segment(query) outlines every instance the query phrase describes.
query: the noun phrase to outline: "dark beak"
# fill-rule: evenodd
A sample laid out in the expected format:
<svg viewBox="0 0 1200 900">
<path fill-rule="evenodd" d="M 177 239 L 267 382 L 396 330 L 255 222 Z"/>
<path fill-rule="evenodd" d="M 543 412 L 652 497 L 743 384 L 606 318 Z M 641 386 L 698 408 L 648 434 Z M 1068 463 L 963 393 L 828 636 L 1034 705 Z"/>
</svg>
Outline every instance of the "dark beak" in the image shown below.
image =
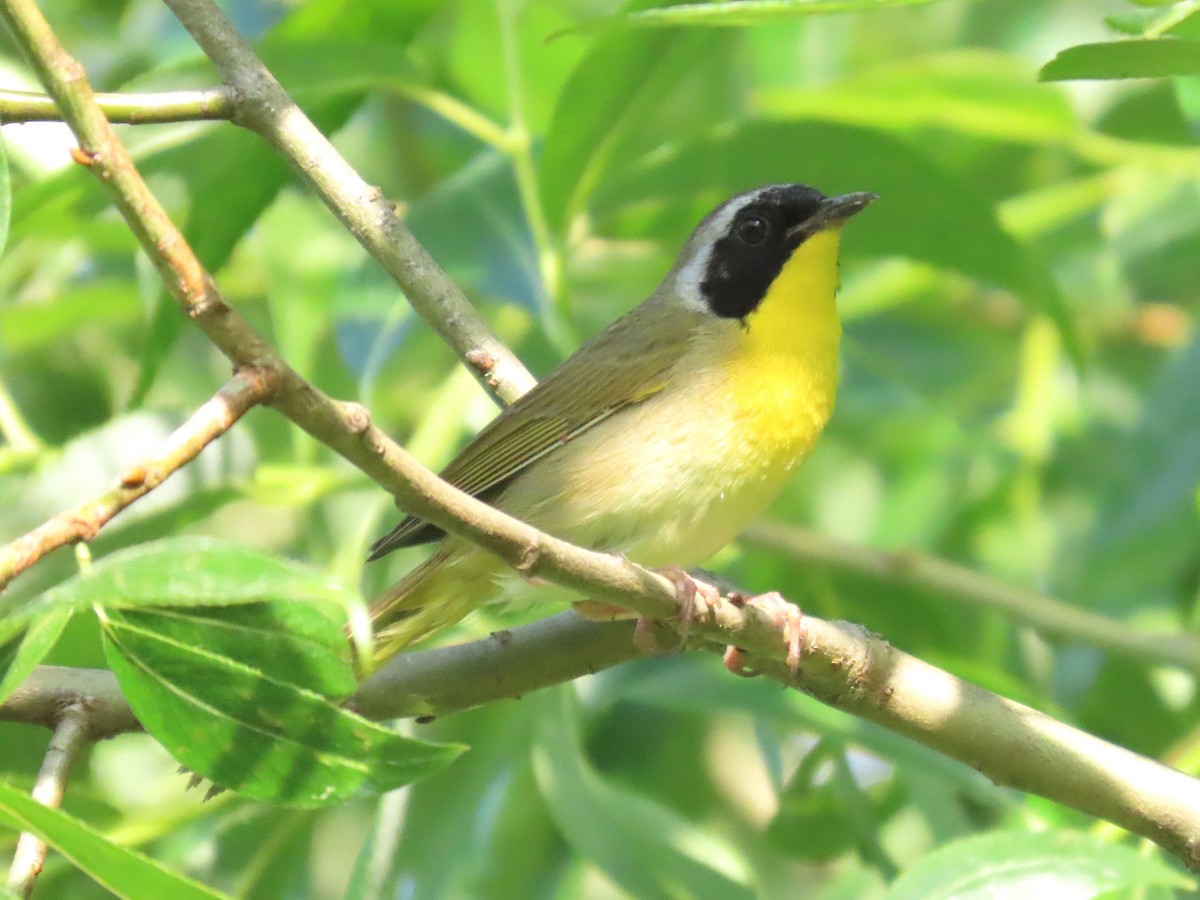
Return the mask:
<svg viewBox="0 0 1200 900">
<path fill-rule="evenodd" d="M 808 219 L 788 230 L 787 238 L 805 238 L 819 231 L 837 227 L 878 199 L 878 195 L 870 192 L 855 192 L 827 198 L 822 201 L 816 213 Z"/>
</svg>

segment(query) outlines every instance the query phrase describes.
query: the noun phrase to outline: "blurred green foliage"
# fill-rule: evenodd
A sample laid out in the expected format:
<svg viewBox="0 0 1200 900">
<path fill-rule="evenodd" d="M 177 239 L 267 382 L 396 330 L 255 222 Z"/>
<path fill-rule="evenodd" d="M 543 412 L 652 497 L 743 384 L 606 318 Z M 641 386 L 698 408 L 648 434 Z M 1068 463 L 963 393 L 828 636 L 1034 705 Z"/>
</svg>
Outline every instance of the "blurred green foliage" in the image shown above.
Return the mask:
<svg viewBox="0 0 1200 900">
<path fill-rule="evenodd" d="M 841 305 L 847 330 L 839 408 L 825 438 L 769 515 L 882 548 L 919 547 L 1137 626 L 1194 632 L 1200 583 L 1200 278 L 1200 18 L 1194 4 L 1083 0 L 987 0 L 929 3 L 727 3 L 627 17 L 609 0 L 229 1 L 225 8 L 298 101 L 364 175 L 401 204 L 413 230 L 536 373 L 652 291 L 698 217 L 731 193 L 769 181 L 808 181 L 826 191 L 877 190 L 883 199 L 846 231 Z M 770 684 L 732 680 L 710 659 L 645 660 L 524 701 L 504 703 L 404 731 L 472 747 L 447 768 L 402 791 L 319 811 L 288 812 L 228 794 L 202 806 L 156 741 L 134 734 L 95 746 L 72 782 L 65 808 L 107 838 L 230 894 L 258 897 L 802 896 L 865 897 L 899 896 L 927 896 L 1008 857 L 1060 879 L 1108 862 L 1102 877 L 1071 881 L 1083 895 L 1136 886 L 1151 898 L 1179 888 L 1168 863 L 1099 843 L 1120 840 L 1077 813 L 995 788 L 962 766 Z M 0 182 L 0 356 L 0 541 L 99 491 L 215 391 L 229 366 L 176 311 L 97 184 L 69 159 L 63 125 L 5 125 Z M 335 396 L 359 400 L 426 463 L 441 464 L 494 410 L 377 267 L 259 139 L 224 122 L 122 129 L 142 170 L 232 301 L 304 375 Z M 1107 657 L 1085 646 L 1053 646 L 1011 623 L 887 583 L 801 568 L 779 556 L 734 546 L 712 564 L 748 589 L 778 589 L 816 615 L 855 619 L 934 663 L 1144 753 L 1196 767 L 1196 676 Z M 419 550 L 363 571 L 364 548 L 397 516 L 382 492 L 278 415 L 258 409 L 162 488 L 116 519 L 91 545 L 95 557 L 169 535 L 212 535 L 305 563 L 371 594 L 420 558 Z M 46 14 L 100 89 L 168 89 L 217 83 L 183 31 L 156 0 L 101 4 L 46 0 Z M 0 722 L 0 768 L 10 786 L 29 787 L 44 749 L 44 732 Z M 98 622 L 87 613 L 70 621 L 49 660 L 63 665 L 104 665 Z M 75 573 L 72 554 L 60 550 L 10 586 L 3 609 L 14 609 Z M 41 897 L 105 895 L 81 870 L 53 855 L 37 889 Z M 475 637 L 546 611 L 478 613 L 446 639 Z M 1 39 L 0 78 L 6 87 L 37 89 L 8 38 Z M 62 624 L 50 620 L 30 640 L 49 646 Z M 1012 832 L 1062 832 L 1030 843 Z M 857 11 L 803 16 L 836 5 Z"/>
</svg>

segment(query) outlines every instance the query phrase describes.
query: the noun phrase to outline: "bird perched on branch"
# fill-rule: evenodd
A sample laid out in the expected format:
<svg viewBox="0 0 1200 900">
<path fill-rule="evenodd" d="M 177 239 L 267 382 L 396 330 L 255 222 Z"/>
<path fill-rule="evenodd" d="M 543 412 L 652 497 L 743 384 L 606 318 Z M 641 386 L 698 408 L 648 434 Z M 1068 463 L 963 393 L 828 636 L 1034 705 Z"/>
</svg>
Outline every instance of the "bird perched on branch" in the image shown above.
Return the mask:
<svg viewBox="0 0 1200 900">
<path fill-rule="evenodd" d="M 672 269 L 649 298 L 594 337 L 485 427 L 440 473 L 446 482 L 549 534 L 592 549 L 622 553 L 636 563 L 679 571 L 700 564 L 730 541 L 778 495 L 794 467 L 805 458 L 833 412 L 837 382 L 840 326 L 835 303 L 840 232 L 843 224 L 877 198 L 873 193 L 853 193 L 830 197 L 802 184 L 775 184 L 740 194 L 717 207 L 695 228 Z M 497 557 L 410 515 L 371 548 L 372 561 L 398 548 L 439 541 L 432 555 L 371 605 L 379 660 L 464 617 L 471 609 L 505 598 L 519 577 Z"/>
</svg>

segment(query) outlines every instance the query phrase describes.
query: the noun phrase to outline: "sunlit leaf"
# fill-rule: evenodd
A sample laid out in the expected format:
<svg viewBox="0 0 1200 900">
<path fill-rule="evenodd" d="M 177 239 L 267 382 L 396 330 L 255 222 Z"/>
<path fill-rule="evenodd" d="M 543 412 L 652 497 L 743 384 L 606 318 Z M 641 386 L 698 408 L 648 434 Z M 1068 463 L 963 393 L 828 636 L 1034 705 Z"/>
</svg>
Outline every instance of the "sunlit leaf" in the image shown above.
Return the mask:
<svg viewBox="0 0 1200 900">
<path fill-rule="evenodd" d="M 1086 79 L 1098 80 L 1149 78 L 1200 73 L 1200 41 L 1180 38 L 1162 38 L 1153 40 L 1127 40 L 1093 44 L 1078 45 L 1059 52 L 1054 59 L 1041 69 L 1038 77 L 1044 81 L 1056 81 Z"/>
<path fill-rule="evenodd" d="M 725 2 L 669 4 L 655 9 L 641 10 L 592 20 L 561 33 L 587 32 L 608 28 L 721 27 L 751 26 L 806 15 L 871 11 L 881 9 L 923 5 L 937 0 L 729 0 Z"/>
<path fill-rule="evenodd" d="M 766 112 L 774 117 L 811 118 L 906 131 L 917 128 L 942 129 L 986 137 L 999 141 L 1064 142 L 1082 131 L 1065 93 L 1036 84 L 1029 63 L 1006 55 L 980 49 L 963 49 L 881 65 L 817 88 L 807 84 L 765 90 L 761 96 Z"/>
<path fill-rule="evenodd" d="M 891 887 L 886 900 L 980 900 L 1002 896 L 1044 896 L 1090 898 L 1113 890 L 1161 885 L 1184 889 L 1191 888 L 1190 880 L 1163 862 L 1160 856 L 1144 856 L 1134 848 L 1078 833 L 1045 831 L 1040 833 L 1002 832 L 966 838 L 941 847 L 911 866 Z"/>
<path fill-rule="evenodd" d="M 12 199 L 6 150 L 4 141 L 0 138 L 0 255 L 3 254 L 7 241 Z"/>
<path fill-rule="evenodd" d="M 121 898 L 167 897 L 191 900 L 218 898 L 226 896 L 167 868 L 153 859 L 113 843 L 82 822 L 60 811 L 44 807 L 25 794 L 0 781 L 0 823 L 16 831 L 28 831 L 40 837 L 101 886 Z"/>
</svg>

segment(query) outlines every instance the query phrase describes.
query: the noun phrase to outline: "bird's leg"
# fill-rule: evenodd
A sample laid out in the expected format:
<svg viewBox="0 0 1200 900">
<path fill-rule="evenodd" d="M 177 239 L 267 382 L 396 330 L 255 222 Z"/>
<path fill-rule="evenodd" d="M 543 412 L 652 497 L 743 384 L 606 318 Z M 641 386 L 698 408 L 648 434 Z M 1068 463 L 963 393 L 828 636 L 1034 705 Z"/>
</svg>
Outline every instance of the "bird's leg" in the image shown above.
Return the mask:
<svg viewBox="0 0 1200 900">
<path fill-rule="evenodd" d="M 714 587 L 706 583 L 697 581 L 680 567 L 672 566 L 656 570 L 672 581 L 681 608 L 675 617 L 682 623 L 681 637 L 686 642 L 692 622 L 707 615 L 720 599 L 720 592 Z"/>
</svg>

